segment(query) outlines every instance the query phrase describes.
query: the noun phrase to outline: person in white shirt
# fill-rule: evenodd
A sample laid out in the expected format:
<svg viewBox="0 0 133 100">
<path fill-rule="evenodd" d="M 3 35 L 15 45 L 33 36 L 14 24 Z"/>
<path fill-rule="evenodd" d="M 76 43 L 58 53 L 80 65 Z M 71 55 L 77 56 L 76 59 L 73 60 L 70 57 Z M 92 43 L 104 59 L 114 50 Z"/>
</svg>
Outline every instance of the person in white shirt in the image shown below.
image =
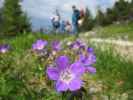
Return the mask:
<svg viewBox="0 0 133 100">
<path fill-rule="evenodd" d="M 53 29 L 54 27 L 55 32 L 58 32 L 58 30 L 60 27 L 60 15 L 58 11 L 59 10 L 56 10 L 56 14 L 53 16 L 51 22 L 52 20 Z"/>
</svg>

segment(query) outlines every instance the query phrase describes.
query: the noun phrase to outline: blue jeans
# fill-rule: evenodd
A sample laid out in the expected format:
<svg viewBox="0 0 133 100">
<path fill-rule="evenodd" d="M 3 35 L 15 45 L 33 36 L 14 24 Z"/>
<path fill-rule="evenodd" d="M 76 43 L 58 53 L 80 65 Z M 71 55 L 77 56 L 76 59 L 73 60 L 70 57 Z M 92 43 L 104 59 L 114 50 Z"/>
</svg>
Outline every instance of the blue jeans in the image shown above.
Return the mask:
<svg viewBox="0 0 133 100">
<path fill-rule="evenodd" d="M 77 34 L 78 32 L 78 25 L 74 24 L 73 23 L 72 32 L 73 34 Z"/>
</svg>

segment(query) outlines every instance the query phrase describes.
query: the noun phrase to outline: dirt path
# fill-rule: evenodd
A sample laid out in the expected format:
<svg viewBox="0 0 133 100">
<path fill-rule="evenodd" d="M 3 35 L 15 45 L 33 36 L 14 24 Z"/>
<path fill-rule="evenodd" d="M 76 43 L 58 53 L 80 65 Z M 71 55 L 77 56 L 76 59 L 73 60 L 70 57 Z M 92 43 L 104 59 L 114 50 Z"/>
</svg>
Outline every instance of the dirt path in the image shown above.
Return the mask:
<svg viewBox="0 0 133 100">
<path fill-rule="evenodd" d="M 133 47 L 133 42 L 121 40 L 115 40 L 111 39 L 113 40 L 109 39 L 103 39 L 97 38 L 94 38 L 90 39 L 91 42 L 100 43 L 114 44 L 116 45 L 123 46 L 128 46 Z"/>
<path fill-rule="evenodd" d="M 112 49 L 116 51 L 115 52 L 119 53 L 121 56 L 127 60 L 133 61 L 133 42 L 121 40 L 117 40 L 105 39 L 96 38 L 92 38 L 91 40 L 90 38 L 90 42 L 94 43 L 95 44 L 101 44 L 97 46 L 103 46 L 103 48 L 106 48 L 102 45 L 106 45 L 111 44 L 111 46 L 114 48 Z"/>
</svg>

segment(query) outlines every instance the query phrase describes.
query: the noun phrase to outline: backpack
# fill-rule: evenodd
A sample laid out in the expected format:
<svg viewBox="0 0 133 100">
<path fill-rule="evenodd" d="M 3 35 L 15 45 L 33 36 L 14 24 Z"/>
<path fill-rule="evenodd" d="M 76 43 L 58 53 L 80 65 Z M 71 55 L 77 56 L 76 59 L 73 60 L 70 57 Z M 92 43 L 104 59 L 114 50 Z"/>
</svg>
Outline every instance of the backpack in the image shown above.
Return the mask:
<svg viewBox="0 0 133 100">
<path fill-rule="evenodd" d="M 78 10 L 75 11 L 76 19 L 79 20 L 80 18 L 80 11 Z"/>
</svg>

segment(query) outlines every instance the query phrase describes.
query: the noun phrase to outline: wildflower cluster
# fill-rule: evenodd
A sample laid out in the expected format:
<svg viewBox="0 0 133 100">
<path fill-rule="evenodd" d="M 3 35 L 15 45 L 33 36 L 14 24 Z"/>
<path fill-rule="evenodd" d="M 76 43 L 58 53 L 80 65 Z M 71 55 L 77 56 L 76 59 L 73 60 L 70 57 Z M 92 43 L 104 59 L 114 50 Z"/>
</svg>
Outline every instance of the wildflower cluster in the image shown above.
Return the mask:
<svg viewBox="0 0 133 100">
<path fill-rule="evenodd" d="M 96 73 L 96 68 L 92 66 L 96 61 L 96 56 L 95 56 L 93 48 L 87 47 L 87 45 L 81 41 L 79 40 L 77 40 L 71 43 L 70 42 L 68 46 L 66 42 L 66 46 L 61 43 L 61 42 L 56 40 L 56 41 L 51 42 L 50 46 L 48 46 L 48 42 L 44 40 L 38 40 L 32 45 L 32 49 L 35 51 L 39 51 L 39 52 L 43 51 L 47 51 L 49 55 L 47 55 L 47 59 L 45 59 L 50 61 L 51 62 L 47 64 L 46 72 L 49 79 L 52 80 L 56 81 L 55 86 L 57 91 L 59 92 L 70 91 L 74 91 L 78 90 L 82 87 L 83 87 L 84 82 L 83 78 L 82 78 L 84 74 L 88 73 L 92 74 Z M 49 48 L 45 47 L 47 46 L 51 48 Z"/>
</svg>

